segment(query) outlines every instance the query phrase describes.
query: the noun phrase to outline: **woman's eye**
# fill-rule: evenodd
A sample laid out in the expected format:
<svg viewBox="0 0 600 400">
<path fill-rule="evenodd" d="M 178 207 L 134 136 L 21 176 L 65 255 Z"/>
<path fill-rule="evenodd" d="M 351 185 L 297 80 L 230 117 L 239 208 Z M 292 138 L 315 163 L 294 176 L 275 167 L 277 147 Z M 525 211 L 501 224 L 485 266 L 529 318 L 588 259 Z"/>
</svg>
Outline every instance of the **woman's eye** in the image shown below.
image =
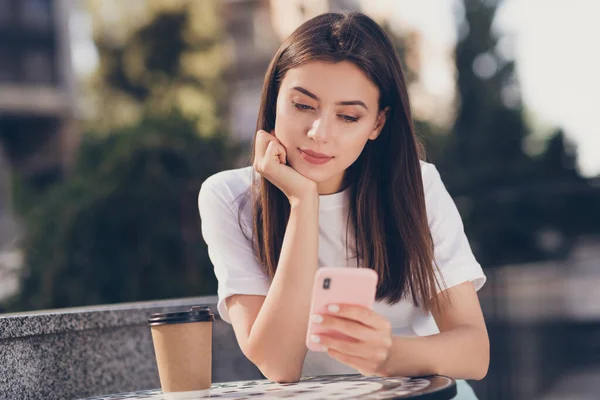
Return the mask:
<svg viewBox="0 0 600 400">
<path fill-rule="evenodd" d="M 293 107 L 301 111 L 307 111 L 314 110 L 314 108 L 308 105 L 302 104 L 303 103 L 292 102 Z M 349 123 L 356 122 L 360 119 L 359 118 L 350 116 L 349 115 L 345 115 L 339 114 L 341 115 L 338 115 L 343 121 Z"/>
<path fill-rule="evenodd" d="M 294 102 L 292 103 L 294 107 L 300 110 L 305 111 L 309 110 L 313 110 L 314 108 L 310 106 L 303 104 Z"/>
<path fill-rule="evenodd" d="M 341 118 L 346 122 L 357 122 L 358 120 L 358 118 L 346 115 L 340 115 Z"/>
</svg>

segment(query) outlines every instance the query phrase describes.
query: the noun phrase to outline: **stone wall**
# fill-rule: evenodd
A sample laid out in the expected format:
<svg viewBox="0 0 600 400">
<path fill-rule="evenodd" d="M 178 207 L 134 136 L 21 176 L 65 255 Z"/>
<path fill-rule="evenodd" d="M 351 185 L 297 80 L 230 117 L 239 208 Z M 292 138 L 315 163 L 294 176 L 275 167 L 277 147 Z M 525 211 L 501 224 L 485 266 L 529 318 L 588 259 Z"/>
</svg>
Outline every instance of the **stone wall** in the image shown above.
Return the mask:
<svg viewBox="0 0 600 400">
<path fill-rule="evenodd" d="M 160 387 L 150 330 L 147 321 L 149 314 L 157 312 L 185 311 L 192 305 L 207 305 L 218 315 L 213 327 L 213 382 L 219 382 L 262 378 L 260 372 L 244 356 L 238 346 L 231 326 L 220 319 L 216 310 L 216 297 L 198 297 L 154 302 L 134 303 L 0 315 L 0 399 L 72 399 L 112 393 L 126 392 Z"/>
</svg>

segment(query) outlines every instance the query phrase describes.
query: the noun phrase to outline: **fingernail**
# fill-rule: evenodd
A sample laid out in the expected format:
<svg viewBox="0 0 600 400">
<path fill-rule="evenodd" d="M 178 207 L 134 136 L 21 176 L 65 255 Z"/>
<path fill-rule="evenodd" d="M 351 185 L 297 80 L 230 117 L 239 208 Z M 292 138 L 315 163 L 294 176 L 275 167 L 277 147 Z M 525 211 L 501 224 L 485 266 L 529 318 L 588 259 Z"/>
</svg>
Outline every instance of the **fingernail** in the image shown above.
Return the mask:
<svg viewBox="0 0 600 400">
<path fill-rule="evenodd" d="M 311 318 L 312 322 L 317 323 L 322 323 L 323 321 L 323 317 L 321 315 L 315 314 L 316 315 L 312 315 Z"/>
<path fill-rule="evenodd" d="M 311 335 L 310 339 L 311 339 L 312 342 L 319 343 L 320 341 L 320 337 L 317 335 Z"/>
<path fill-rule="evenodd" d="M 328 310 L 331 312 L 336 313 L 340 311 L 340 309 L 338 305 L 333 304 L 328 306 Z"/>
</svg>

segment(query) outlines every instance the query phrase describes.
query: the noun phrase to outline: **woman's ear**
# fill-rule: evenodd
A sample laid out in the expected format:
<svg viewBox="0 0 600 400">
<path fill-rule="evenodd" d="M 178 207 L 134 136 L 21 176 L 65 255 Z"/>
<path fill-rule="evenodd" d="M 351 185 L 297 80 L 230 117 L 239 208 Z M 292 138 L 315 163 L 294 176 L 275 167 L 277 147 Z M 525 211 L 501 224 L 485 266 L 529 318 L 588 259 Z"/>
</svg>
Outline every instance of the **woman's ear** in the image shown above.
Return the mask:
<svg viewBox="0 0 600 400">
<path fill-rule="evenodd" d="M 373 131 L 369 137 L 370 140 L 374 140 L 378 137 L 382 130 L 385 125 L 388 116 L 389 110 L 389 106 L 379 112 L 374 129 L 373 130 Z"/>
</svg>

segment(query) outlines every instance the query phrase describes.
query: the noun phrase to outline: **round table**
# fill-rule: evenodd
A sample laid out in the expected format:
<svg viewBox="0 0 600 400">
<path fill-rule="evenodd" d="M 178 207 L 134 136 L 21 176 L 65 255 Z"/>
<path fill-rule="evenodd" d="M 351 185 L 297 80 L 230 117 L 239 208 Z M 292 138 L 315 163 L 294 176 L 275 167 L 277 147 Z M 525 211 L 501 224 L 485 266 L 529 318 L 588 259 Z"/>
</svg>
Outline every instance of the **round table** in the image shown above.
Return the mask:
<svg viewBox="0 0 600 400">
<path fill-rule="evenodd" d="M 398 399 L 445 400 L 454 398 L 457 393 L 456 384 L 453 379 L 442 376 L 435 376 L 415 378 L 397 377 L 367 377 L 360 375 L 330 375 L 326 376 L 304 377 L 298 382 L 278 384 L 268 380 L 260 380 L 216 383 L 212 385 L 210 394 L 197 399 L 255 399 L 259 398 L 272 399 L 285 397 L 287 399 L 325 399 L 330 400 L 341 399 L 377 399 L 381 400 Z M 150 390 L 93 397 L 86 400 L 132 400 L 136 399 L 145 400 L 164 400 L 161 389 Z"/>
</svg>

